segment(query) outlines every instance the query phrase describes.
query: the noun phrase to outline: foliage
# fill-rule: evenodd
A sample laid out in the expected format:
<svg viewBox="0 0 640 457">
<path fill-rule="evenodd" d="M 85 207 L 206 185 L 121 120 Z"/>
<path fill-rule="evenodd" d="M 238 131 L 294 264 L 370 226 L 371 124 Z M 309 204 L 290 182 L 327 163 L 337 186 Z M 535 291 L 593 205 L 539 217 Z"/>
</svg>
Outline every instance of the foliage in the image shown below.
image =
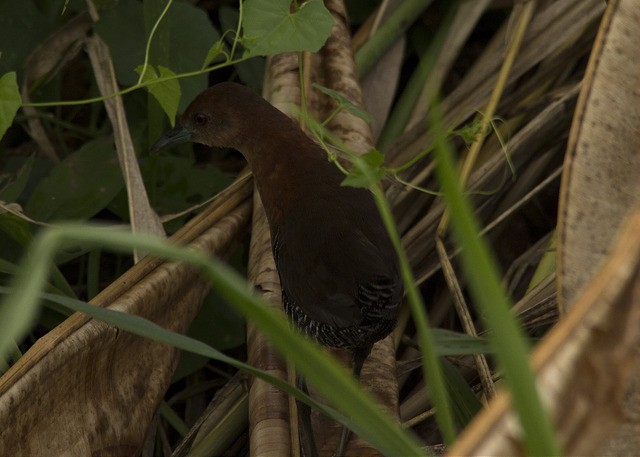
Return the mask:
<svg viewBox="0 0 640 457">
<path fill-rule="evenodd" d="M 21 69 L 39 43 L 84 7 L 77 0 L 52 2 L 47 6 L 28 0 L 11 9 L 8 1 L 0 1 L 0 138 L 0 152 L 0 233 L 0 270 L 3 284 L 13 285 L 0 292 L 13 294 L 0 302 L 0 356 L 16 360 L 32 340 L 76 309 L 119 327 L 198 354 L 181 362 L 175 382 L 197 372 L 211 358 L 270 381 L 284 391 L 310 402 L 303 393 L 221 352 L 235 350 L 245 342 L 244 317 L 253 320 L 283 350 L 287 349 L 300 368 L 333 404 L 342 404 L 340 410 L 313 403 L 319 410 L 346 424 L 388 454 L 420 452 L 414 438 L 393 425 L 338 367 L 319 350 L 289 330 L 285 322 L 261 308 L 261 303 L 248 293 L 240 276 L 223 264 L 152 239 L 77 225 L 58 225 L 62 221 L 99 221 L 118 226 L 131 222 L 122 172 L 113 143 L 112 128 L 106 117 L 87 60 L 74 54 L 69 71 L 62 63 L 39 75 L 35 65 Z M 442 119 L 435 118 L 441 136 L 403 163 L 387 163 L 386 148 L 402 131 L 444 38 L 438 34 L 429 48 L 417 57 L 424 60 L 412 90 L 404 95 L 406 105 L 377 148 L 353 159 L 342 185 L 372 189 L 399 253 L 424 364 L 423 368 L 437 412 L 437 422 L 444 441 L 450 443 L 480 409 L 480 402 L 454 365 L 437 361 L 446 356 L 496 352 L 510 381 L 525 378 L 520 408 L 533 410 L 526 426 L 532 437 L 543 436 L 542 444 L 531 451 L 556 452 L 531 385 L 523 340 L 507 313 L 507 300 L 485 249 L 475 249 L 478 231 L 451 176 L 444 176 L 443 165 L 452 137 L 470 144 L 478 139 L 480 120 L 470 121 L 465 127 L 444 127 Z M 153 117 L 162 117 L 160 124 L 173 124 L 178 113 L 211 82 L 235 78 L 259 90 L 265 56 L 283 52 L 318 51 L 330 33 L 334 18 L 319 0 L 291 4 L 288 0 L 245 0 L 237 9 L 221 7 L 212 21 L 203 10 L 184 2 L 161 3 L 162 15 L 149 18 L 143 4 L 134 0 L 98 3 L 100 18 L 92 27 L 110 49 L 116 77 L 124 97 L 127 120 L 152 206 L 170 221 L 164 226 L 170 233 L 205 202 L 229 184 L 242 165 L 229 151 L 208 162 L 185 146 L 176 153 L 166 152 L 150 158 L 145 152 L 156 128 Z M 387 176 L 412 189 L 427 190 L 404 179 L 405 173 L 436 152 L 446 199 L 454 204 L 453 223 L 461 245 L 472 246 L 462 257 L 473 294 L 489 283 L 491 295 L 478 298 L 478 303 L 499 299 L 502 314 L 492 314 L 493 308 L 479 308 L 493 331 L 489 340 L 428 327 L 423 291 L 418 289 L 389 206 L 380 187 Z M 104 285 L 111 282 L 130 266 L 133 246 L 161 256 L 193 263 L 223 292 L 208 297 L 188 336 L 174 334 L 140 318 L 89 306 L 86 302 Z M 308 123 L 322 145 L 334 143 L 324 128 L 343 109 L 371 123 L 371 116 L 336 91 L 314 84 L 314 88 L 333 99 L 335 110 L 325 119 Z M 20 148 L 30 141 L 25 133 L 34 118 L 41 122 L 56 155 L 47 159 Z M 357 60 L 368 72 L 398 31 L 388 25 L 366 45 Z M 408 27 L 405 15 L 417 16 L 431 1 L 407 2 L 390 23 Z M 515 374 L 503 349 L 512 349 L 513 340 L 517 349 Z M 33 102 L 23 102 L 17 80 L 30 84 L 23 88 Z M 231 263 L 236 270 L 244 271 L 244 259 L 240 254 Z M 505 154 L 510 159 L 497 127 L 492 125 Z M 153 44 L 165 50 L 164 58 L 154 54 Z M 371 12 L 369 2 L 356 2 L 367 13 Z M 507 341 L 494 338 L 506 327 Z M 39 147 L 47 142 L 33 133 Z M 27 25 L 24 30 L 14 25 L 21 20 Z M 40 275 L 34 284 L 34 270 Z"/>
<path fill-rule="evenodd" d="M 16 72 L 10 72 L 0 77 L 0 138 L 3 136 L 7 129 L 11 124 L 15 115 L 19 108 L 21 103 L 21 99 L 16 80 Z"/>
<path fill-rule="evenodd" d="M 291 2 L 287 0 L 276 0 L 269 2 L 258 0 L 247 0 L 244 7 L 244 18 L 243 27 L 244 31 L 243 44 L 248 50 L 248 54 L 254 56 L 275 54 L 285 52 L 292 52 L 305 50 L 314 52 L 319 50 L 324 43 L 331 30 L 333 19 L 321 0 L 310 0 L 296 7 L 296 11 L 290 13 Z"/>
</svg>

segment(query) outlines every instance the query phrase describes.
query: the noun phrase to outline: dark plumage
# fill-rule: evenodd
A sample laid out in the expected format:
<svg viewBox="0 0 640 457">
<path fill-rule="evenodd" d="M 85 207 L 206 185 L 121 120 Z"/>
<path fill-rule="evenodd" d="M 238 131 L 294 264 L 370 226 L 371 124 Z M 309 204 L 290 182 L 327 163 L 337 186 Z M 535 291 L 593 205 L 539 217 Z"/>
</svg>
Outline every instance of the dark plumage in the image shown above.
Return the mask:
<svg viewBox="0 0 640 457">
<path fill-rule="evenodd" d="M 180 118 L 178 125 L 155 144 L 153 150 L 184 141 L 192 141 L 210 146 L 235 148 L 243 154 L 251 166 L 270 226 L 274 258 L 282 284 L 284 308 L 298 328 L 322 345 L 347 348 L 352 351 L 354 375 L 358 378 L 363 363 L 375 342 L 387 336 L 393 328 L 403 292 L 395 254 L 370 192 L 366 190 L 340 186 L 344 176 L 335 165 L 329 162 L 324 151 L 303 132 L 292 120 L 247 88 L 233 83 L 223 83 L 206 90 L 195 99 Z M 339 453 L 345 445 L 347 436 L 343 435 Z"/>
</svg>

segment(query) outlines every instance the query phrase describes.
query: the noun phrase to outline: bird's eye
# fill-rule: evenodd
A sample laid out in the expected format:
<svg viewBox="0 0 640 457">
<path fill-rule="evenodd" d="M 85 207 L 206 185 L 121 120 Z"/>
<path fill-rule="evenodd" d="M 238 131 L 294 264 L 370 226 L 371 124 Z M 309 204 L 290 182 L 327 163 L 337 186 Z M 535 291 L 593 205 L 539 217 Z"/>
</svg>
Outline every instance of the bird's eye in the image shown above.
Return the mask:
<svg viewBox="0 0 640 457">
<path fill-rule="evenodd" d="M 196 125 L 200 126 L 204 126 L 208 121 L 208 116 L 204 114 L 200 113 L 194 115 L 193 120 Z"/>
</svg>

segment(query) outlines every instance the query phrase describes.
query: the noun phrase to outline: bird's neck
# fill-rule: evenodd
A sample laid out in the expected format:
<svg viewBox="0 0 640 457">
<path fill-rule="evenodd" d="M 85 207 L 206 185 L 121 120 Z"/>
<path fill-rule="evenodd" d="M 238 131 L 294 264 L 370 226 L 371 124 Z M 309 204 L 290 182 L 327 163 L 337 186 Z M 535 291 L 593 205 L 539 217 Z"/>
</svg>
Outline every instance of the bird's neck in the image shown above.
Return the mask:
<svg viewBox="0 0 640 457">
<path fill-rule="evenodd" d="M 249 141 L 239 147 L 251 167 L 271 227 L 278 226 L 287 215 L 290 208 L 299 203 L 300 199 L 312 193 L 321 192 L 329 186 L 338 186 L 343 177 L 335 165 L 329 162 L 324 151 L 298 128 L 293 129 L 289 128 L 260 129 L 263 133 L 258 135 L 254 132 Z"/>
</svg>

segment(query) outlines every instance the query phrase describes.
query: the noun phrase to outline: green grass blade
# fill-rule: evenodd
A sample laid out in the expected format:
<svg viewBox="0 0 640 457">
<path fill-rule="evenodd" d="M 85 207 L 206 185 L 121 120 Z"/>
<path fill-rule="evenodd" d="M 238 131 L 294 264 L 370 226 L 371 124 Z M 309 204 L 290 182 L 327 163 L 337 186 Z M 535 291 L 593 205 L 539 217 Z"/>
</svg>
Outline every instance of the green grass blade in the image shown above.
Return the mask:
<svg viewBox="0 0 640 457">
<path fill-rule="evenodd" d="M 390 236 L 399 258 L 402 278 L 405 285 L 407 297 L 417 330 L 423 359 L 423 374 L 429 386 L 436 410 L 436 420 L 447 444 L 451 444 L 454 440 L 456 435 L 450 400 L 447 392 L 442 369 L 439 362 L 424 303 L 420 294 L 416 287 L 407 256 L 401 245 L 401 240 L 393 219 L 390 208 L 382 190 L 379 186 L 373 186 L 374 196 L 386 228 Z M 360 162 L 360 166 L 365 170 L 369 169 Z M 356 160 L 356 165 L 360 161 Z"/>
<path fill-rule="evenodd" d="M 376 62 L 396 40 L 399 36 L 405 32 L 408 28 L 430 4 L 433 0 L 406 0 L 401 2 L 395 11 L 375 33 L 355 54 L 355 60 L 361 79 L 369 72 Z"/>
<path fill-rule="evenodd" d="M 317 390 L 345 415 L 339 414 L 329 408 L 320 408 L 324 413 L 346 424 L 386 455 L 419 455 L 423 453 L 414 437 L 401 429 L 371 397 L 359 387 L 353 378 L 331 357 L 326 354 L 315 344 L 293 331 L 284 316 L 265 306 L 262 300 L 252 294 L 245 281 L 230 268 L 221 262 L 193 249 L 171 245 L 155 237 L 135 235 L 117 230 L 76 225 L 66 225 L 45 230 L 35 238 L 21 267 L 20 273 L 14 278 L 12 293 L 3 300 L 0 309 L 7 307 L 36 310 L 42 289 L 47 278 L 49 261 L 57 250 L 64 247 L 81 245 L 92 247 L 99 246 L 112 249 L 129 251 L 136 248 L 160 257 L 186 262 L 200 269 L 222 296 L 235 306 L 263 332 L 268 336 L 275 347 L 293 361 L 297 368 Z M 165 335 L 167 331 L 156 325 L 139 317 L 74 302 L 76 307 L 88 306 L 82 310 L 103 320 L 110 319 L 111 324 L 147 337 L 158 339 L 158 335 L 163 334 L 172 340 L 168 343 L 186 350 L 197 350 L 199 354 L 211 356 L 211 348 L 203 343 L 177 334 Z M 299 399 L 301 394 L 288 384 L 274 378 L 268 381 Z M 251 367 L 242 367 L 254 375 L 263 377 L 262 373 Z M 227 357 L 226 362 L 238 367 L 239 362 Z M 183 344 L 188 340 L 190 349 Z"/>
<path fill-rule="evenodd" d="M 511 392 L 514 406 L 523 427 L 525 446 L 529 455 L 561 455 L 550 421 L 544 410 L 535 386 L 535 380 L 528 358 L 529 349 L 525 335 L 510 311 L 510 301 L 499 279 L 498 268 L 485 241 L 478 236 L 480 228 L 469 203 L 457 183 L 452 151 L 446 137 L 439 103 L 433 103 L 430 112 L 430 118 L 436 138 L 437 175 L 446 199 L 451 218 L 451 227 L 457 243 L 462 247 L 461 256 L 463 269 L 472 294 L 489 331 L 489 339 L 493 346 L 500 366 L 504 371 L 507 384 Z"/>
</svg>

